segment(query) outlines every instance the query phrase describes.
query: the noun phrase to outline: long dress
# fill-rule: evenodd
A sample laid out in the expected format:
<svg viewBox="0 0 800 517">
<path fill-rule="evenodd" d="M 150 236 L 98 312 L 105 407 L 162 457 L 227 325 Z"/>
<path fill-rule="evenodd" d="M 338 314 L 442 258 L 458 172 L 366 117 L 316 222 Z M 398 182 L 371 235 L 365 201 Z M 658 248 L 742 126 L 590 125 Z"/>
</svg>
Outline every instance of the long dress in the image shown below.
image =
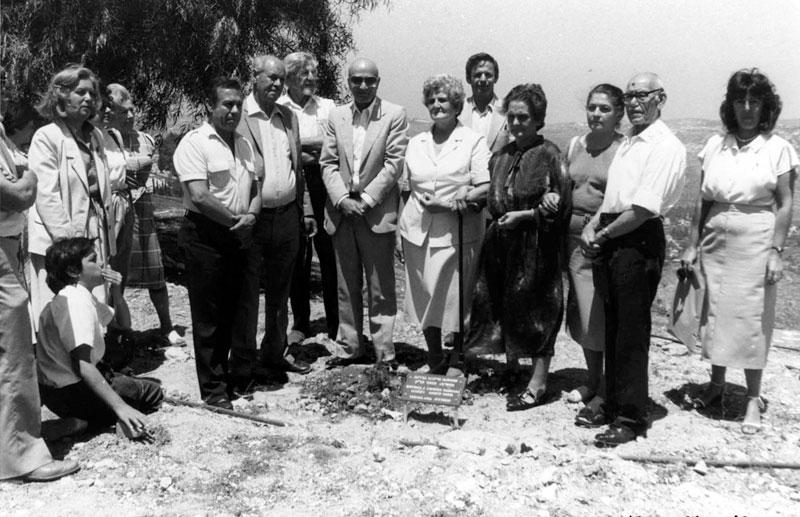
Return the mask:
<svg viewBox="0 0 800 517">
<path fill-rule="evenodd" d="M 136 131 L 137 139 L 133 141 L 129 152 L 129 160 L 128 175 L 132 177 L 139 186 L 131 190 L 135 217 L 133 227 L 133 236 L 127 285 L 131 287 L 154 289 L 165 287 L 165 281 L 161 250 L 157 235 L 154 216 L 154 207 L 152 196 L 145 186 L 149 178 L 153 165 L 153 157 L 155 150 L 155 145 L 152 137 L 142 132 Z"/>
<path fill-rule="evenodd" d="M 793 147 L 777 135 L 760 136 L 740 149 L 733 135 L 714 135 L 700 153 L 704 175 L 701 191 L 703 199 L 712 203 L 705 221 L 700 243 L 702 272 L 706 281 L 706 299 L 701 317 L 702 356 L 715 365 L 734 368 L 761 369 L 765 367 L 774 325 L 777 284 L 766 283 L 766 267 L 773 240 L 775 220 L 773 205 L 779 175 L 789 173 L 800 163 Z"/>
<path fill-rule="evenodd" d="M 581 233 L 588 219 L 592 217 L 602 204 L 607 178 L 608 169 L 623 136 L 619 136 L 609 147 L 598 153 L 590 153 L 586 148 L 586 137 L 575 137 L 568 152 L 567 161 L 568 176 L 572 185 L 572 213 L 568 230 L 567 249 L 569 288 L 566 315 L 566 326 L 571 338 L 581 345 L 584 349 L 603 352 L 605 340 L 605 318 L 602 299 L 595 291 L 592 268 L 592 261 L 584 256 L 581 251 Z"/>
<path fill-rule="evenodd" d="M 470 356 L 505 352 L 509 360 L 525 356 L 537 357 L 552 356 L 557 333 L 562 321 L 563 305 L 562 268 L 564 235 L 568 224 L 570 201 L 559 148 L 539 135 L 531 148 L 521 149 L 513 141 L 492 157 L 490 165 L 492 176 L 488 200 L 488 208 L 493 220 L 486 232 L 479 263 L 479 270 L 465 345 L 465 353 Z M 538 208 L 547 192 L 557 192 L 561 196 L 558 213 L 553 216 L 545 216 L 540 209 L 534 221 L 527 221 L 512 229 L 500 229 L 496 221 L 506 212 Z"/>
</svg>

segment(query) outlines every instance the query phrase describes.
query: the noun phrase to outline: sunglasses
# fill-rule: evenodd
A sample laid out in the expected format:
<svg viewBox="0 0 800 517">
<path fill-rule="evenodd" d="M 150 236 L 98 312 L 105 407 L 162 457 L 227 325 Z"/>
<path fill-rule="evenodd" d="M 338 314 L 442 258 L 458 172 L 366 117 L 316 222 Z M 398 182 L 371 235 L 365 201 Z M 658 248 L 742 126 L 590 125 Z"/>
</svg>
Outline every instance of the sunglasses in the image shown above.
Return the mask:
<svg viewBox="0 0 800 517">
<path fill-rule="evenodd" d="M 349 78 L 350 83 L 356 86 L 360 86 L 365 84 L 369 87 L 375 86 L 378 81 L 378 77 L 366 77 L 354 76 Z"/>
</svg>

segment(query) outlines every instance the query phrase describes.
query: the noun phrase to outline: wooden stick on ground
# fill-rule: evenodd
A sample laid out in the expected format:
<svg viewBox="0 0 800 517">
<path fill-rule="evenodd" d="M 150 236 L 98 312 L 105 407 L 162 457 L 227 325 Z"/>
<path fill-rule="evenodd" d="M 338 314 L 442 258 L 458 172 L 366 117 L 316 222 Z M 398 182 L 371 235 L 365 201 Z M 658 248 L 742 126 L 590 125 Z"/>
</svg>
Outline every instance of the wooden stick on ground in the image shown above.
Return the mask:
<svg viewBox="0 0 800 517">
<path fill-rule="evenodd" d="M 785 469 L 800 470 L 800 463 L 754 460 L 727 460 L 703 459 L 707 466 L 714 467 L 722 467 L 731 466 L 739 468 L 764 468 Z M 622 454 L 618 456 L 624 460 L 642 463 L 675 464 L 684 464 L 692 466 L 702 459 L 691 459 L 678 456 L 654 456 L 642 455 Z"/>
<path fill-rule="evenodd" d="M 189 407 L 199 409 L 204 409 L 216 413 L 252 421 L 264 424 L 282 427 L 289 425 L 285 422 L 273 419 L 248 414 L 221 408 L 203 403 L 182 400 L 169 397 L 164 397 L 164 401 L 173 405 Z"/>
</svg>

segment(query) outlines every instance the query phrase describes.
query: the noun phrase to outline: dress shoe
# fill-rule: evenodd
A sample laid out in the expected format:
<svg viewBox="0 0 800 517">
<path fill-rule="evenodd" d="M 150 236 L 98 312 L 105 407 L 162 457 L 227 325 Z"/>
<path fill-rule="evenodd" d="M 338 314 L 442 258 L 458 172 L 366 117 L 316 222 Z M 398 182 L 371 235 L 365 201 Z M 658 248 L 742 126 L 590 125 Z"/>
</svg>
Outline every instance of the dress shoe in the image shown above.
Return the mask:
<svg viewBox="0 0 800 517">
<path fill-rule="evenodd" d="M 281 372 L 288 372 L 300 374 L 306 374 L 310 372 L 312 368 L 309 364 L 299 360 L 290 361 L 290 360 L 284 357 L 277 361 L 263 364 L 265 367 L 271 369 Z"/>
<path fill-rule="evenodd" d="M 229 410 L 233 410 L 234 408 L 231 402 L 228 397 L 224 396 L 220 396 L 216 397 L 212 397 L 206 400 L 205 402 L 207 405 L 222 409 Z"/>
<path fill-rule="evenodd" d="M 54 460 L 46 464 L 23 476 L 22 479 L 29 482 L 44 482 L 53 481 L 74 473 L 80 470 L 80 466 L 74 461 L 70 460 Z"/>
<path fill-rule="evenodd" d="M 622 444 L 630 442 L 635 440 L 637 436 L 636 432 L 630 428 L 625 426 L 612 425 L 605 431 L 595 436 L 595 445 L 600 448 L 612 448 Z"/>
<path fill-rule="evenodd" d="M 591 428 L 602 427 L 608 423 L 606 415 L 599 406 L 593 409 L 591 406 L 586 406 L 577 413 L 575 420 L 575 425 L 580 427 Z"/>
<path fill-rule="evenodd" d="M 345 367 L 352 365 L 361 365 L 368 364 L 366 357 L 362 356 L 349 358 L 339 357 L 334 357 L 327 362 L 327 368 Z"/>
<path fill-rule="evenodd" d="M 508 412 L 512 412 L 525 410 L 544 404 L 546 397 L 546 388 L 541 388 L 534 393 L 529 390 L 527 390 L 523 393 L 510 398 L 507 403 L 506 408 Z"/>
</svg>

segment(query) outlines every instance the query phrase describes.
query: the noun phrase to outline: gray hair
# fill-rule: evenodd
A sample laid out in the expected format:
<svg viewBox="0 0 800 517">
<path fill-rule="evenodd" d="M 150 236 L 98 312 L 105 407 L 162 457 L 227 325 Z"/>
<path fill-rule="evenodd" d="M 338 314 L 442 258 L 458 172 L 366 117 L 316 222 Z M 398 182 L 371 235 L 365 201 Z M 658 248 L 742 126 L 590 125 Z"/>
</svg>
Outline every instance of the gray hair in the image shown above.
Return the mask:
<svg viewBox="0 0 800 517">
<path fill-rule="evenodd" d="M 316 70 L 318 67 L 318 62 L 312 54 L 304 51 L 299 51 L 287 55 L 283 60 L 286 70 L 287 78 L 295 77 L 302 71 L 306 69 L 310 66 Z"/>
<path fill-rule="evenodd" d="M 252 75 L 256 76 L 264 71 L 266 63 L 273 60 L 282 63 L 280 59 L 273 55 L 269 54 L 265 54 L 261 55 L 257 55 L 252 57 L 250 61 L 250 66 Z"/>
<path fill-rule="evenodd" d="M 447 95 L 448 100 L 453 106 L 459 115 L 462 110 L 465 98 L 465 94 L 462 82 L 455 77 L 449 74 L 438 74 L 425 80 L 423 87 L 423 104 L 426 104 L 427 99 L 436 93 L 441 91 Z"/>
</svg>

